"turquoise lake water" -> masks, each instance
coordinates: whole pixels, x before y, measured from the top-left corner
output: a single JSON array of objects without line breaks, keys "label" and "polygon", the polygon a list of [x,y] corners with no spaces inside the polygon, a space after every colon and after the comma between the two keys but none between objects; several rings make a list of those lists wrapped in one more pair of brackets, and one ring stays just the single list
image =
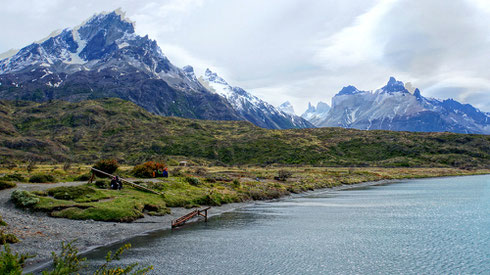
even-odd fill
[{"label": "turquoise lake water", "polygon": [[[461,177],[409,180],[391,184],[340,191],[318,191],[303,196],[261,203],[211,218],[208,223],[197,223],[188,225],[178,230],[157,232],[130,240],[134,247],[124,255],[123,263],[137,262],[154,265],[155,269],[152,274],[465,274],[490,274],[490,175]],[[89,255],[91,265],[101,264],[93,258],[101,259],[108,249],[116,249],[118,245],[96,251]]]}]

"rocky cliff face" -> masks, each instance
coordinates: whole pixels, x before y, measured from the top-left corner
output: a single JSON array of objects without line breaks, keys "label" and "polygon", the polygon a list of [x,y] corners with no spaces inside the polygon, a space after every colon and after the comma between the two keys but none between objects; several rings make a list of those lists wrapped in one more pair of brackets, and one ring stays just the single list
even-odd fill
[{"label": "rocky cliff face", "polygon": [[[116,97],[134,102],[153,113],[166,116],[177,116],[191,118],[218,120],[248,120],[262,127],[275,128],[292,128],[301,127],[291,120],[283,123],[258,123],[262,120],[246,116],[224,96],[206,89],[195,76],[192,67],[188,66],[181,69],[173,65],[163,53],[155,41],[135,34],[133,22],[127,19],[121,11],[115,11],[110,13],[103,13],[94,16],[79,26],[56,33],[41,41],[28,46],[0,61],[0,99],[17,100],[47,101],[55,99],[73,101],[109,97]],[[305,125],[312,126],[307,121]]]},{"label": "rocky cliff face", "polygon": [[226,98],[237,112],[239,114],[244,117],[249,121],[260,127],[278,129],[301,128],[310,128],[314,127],[313,125],[304,119],[293,114],[282,111],[268,103],[256,97],[239,87],[234,87],[228,84],[225,80],[215,73],[208,69],[207,69],[204,76],[200,77],[199,79],[204,86],[209,90]]},{"label": "rocky cliff face", "polygon": [[352,86],[344,87],[332,100],[332,107],[322,120],[315,120],[314,124],[319,127],[340,127],[362,129],[378,129],[402,131],[441,132],[445,131],[461,133],[477,133],[490,134],[490,114],[482,112],[468,104],[462,104],[452,99],[440,100],[423,97],[418,89],[414,89],[413,93],[406,89],[404,83],[392,77],[385,86],[373,92],[359,90]]}]

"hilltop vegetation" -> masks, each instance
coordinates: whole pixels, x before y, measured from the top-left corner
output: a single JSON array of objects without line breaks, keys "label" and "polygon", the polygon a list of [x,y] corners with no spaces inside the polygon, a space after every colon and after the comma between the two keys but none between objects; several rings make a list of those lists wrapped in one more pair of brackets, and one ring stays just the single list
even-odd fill
[{"label": "hilltop vegetation", "polygon": [[92,163],[101,158],[116,158],[120,163],[135,164],[150,160],[181,156],[199,161],[204,164],[253,165],[285,164],[330,166],[442,167],[490,168],[490,136],[447,133],[425,133],[395,132],[378,130],[370,131],[336,128],[325,128],[290,130],[271,130],[260,128],[244,121],[209,121],[157,116],[150,113],[132,103],[112,98],[74,103],[63,101],[40,103],[21,101],[0,101],[0,161],[4,163],[19,161]]}]

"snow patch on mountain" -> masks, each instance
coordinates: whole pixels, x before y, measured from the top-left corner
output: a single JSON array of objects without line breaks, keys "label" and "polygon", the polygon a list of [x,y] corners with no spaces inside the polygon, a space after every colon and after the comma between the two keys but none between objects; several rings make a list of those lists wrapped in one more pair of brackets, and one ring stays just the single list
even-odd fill
[{"label": "snow patch on mountain", "polygon": [[261,127],[282,129],[287,128],[298,128],[313,127],[313,125],[298,116],[283,111],[262,100],[239,87],[234,87],[228,84],[222,77],[208,69],[207,68],[203,77],[202,75],[199,79],[203,86],[207,88],[211,91],[220,95],[227,99],[236,111],[253,123]]},{"label": "snow patch on mountain", "polygon": [[320,120],[315,115],[317,111],[311,104],[303,116],[318,127],[337,127],[354,128],[367,130],[376,129],[411,131],[446,131],[464,133],[479,133],[490,134],[490,116],[468,104],[462,104],[451,99],[443,100],[423,97],[418,89],[412,87],[410,83],[405,84],[391,76],[388,83],[383,87],[374,91],[360,91],[352,86],[345,87],[332,98],[332,107]]},{"label": "snow patch on mountain", "polygon": [[294,109],[294,108],[290,102],[288,100],[277,107],[277,109],[285,113],[292,115],[296,115]]},{"label": "snow patch on mountain", "polygon": [[308,107],[306,111],[301,115],[301,117],[307,120],[315,125],[317,123],[326,119],[329,109],[330,111],[330,106],[326,103],[319,101],[316,107],[314,106],[310,103],[308,103]]}]

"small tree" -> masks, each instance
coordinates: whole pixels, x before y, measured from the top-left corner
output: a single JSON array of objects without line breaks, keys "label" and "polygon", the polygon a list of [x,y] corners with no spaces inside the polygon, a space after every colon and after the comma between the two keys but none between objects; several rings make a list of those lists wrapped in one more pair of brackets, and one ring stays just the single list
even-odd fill
[{"label": "small tree", "polygon": [[27,166],[27,170],[29,173],[33,171],[36,167],[35,163],[36,162],[30,161]]},{"label": "small tree", "polygon": [[275,179],[281,181],[285,181],[292,176],[292,173],[290,171],[282,169],[278,171],[278,176],[275,177]]},{"label": "small tree", "polygon": [[71,163],[70,162],[66,162],[65,164],[64,162],[63,169],[64,171],[68,171],[71,167]]},{"label": "small tree", "polygon": [[18,275],[22,274],[23,269],[26,260],[34,256],[27,254],[13,254],[8,244],[5,244],[3,251],[0,251],[0,274],[13,274]]},{"label": "small tree", "polygon": [[[117,161],[118,160],[112,159],[102,159],[104,160],[100,160],[94,164],[93,168],[103,171],[107,173],[112,174],[118,169],[119,165]],[[99,177],[103,177],[106,175],[101,174],[96,172],[95,175]]]}]

